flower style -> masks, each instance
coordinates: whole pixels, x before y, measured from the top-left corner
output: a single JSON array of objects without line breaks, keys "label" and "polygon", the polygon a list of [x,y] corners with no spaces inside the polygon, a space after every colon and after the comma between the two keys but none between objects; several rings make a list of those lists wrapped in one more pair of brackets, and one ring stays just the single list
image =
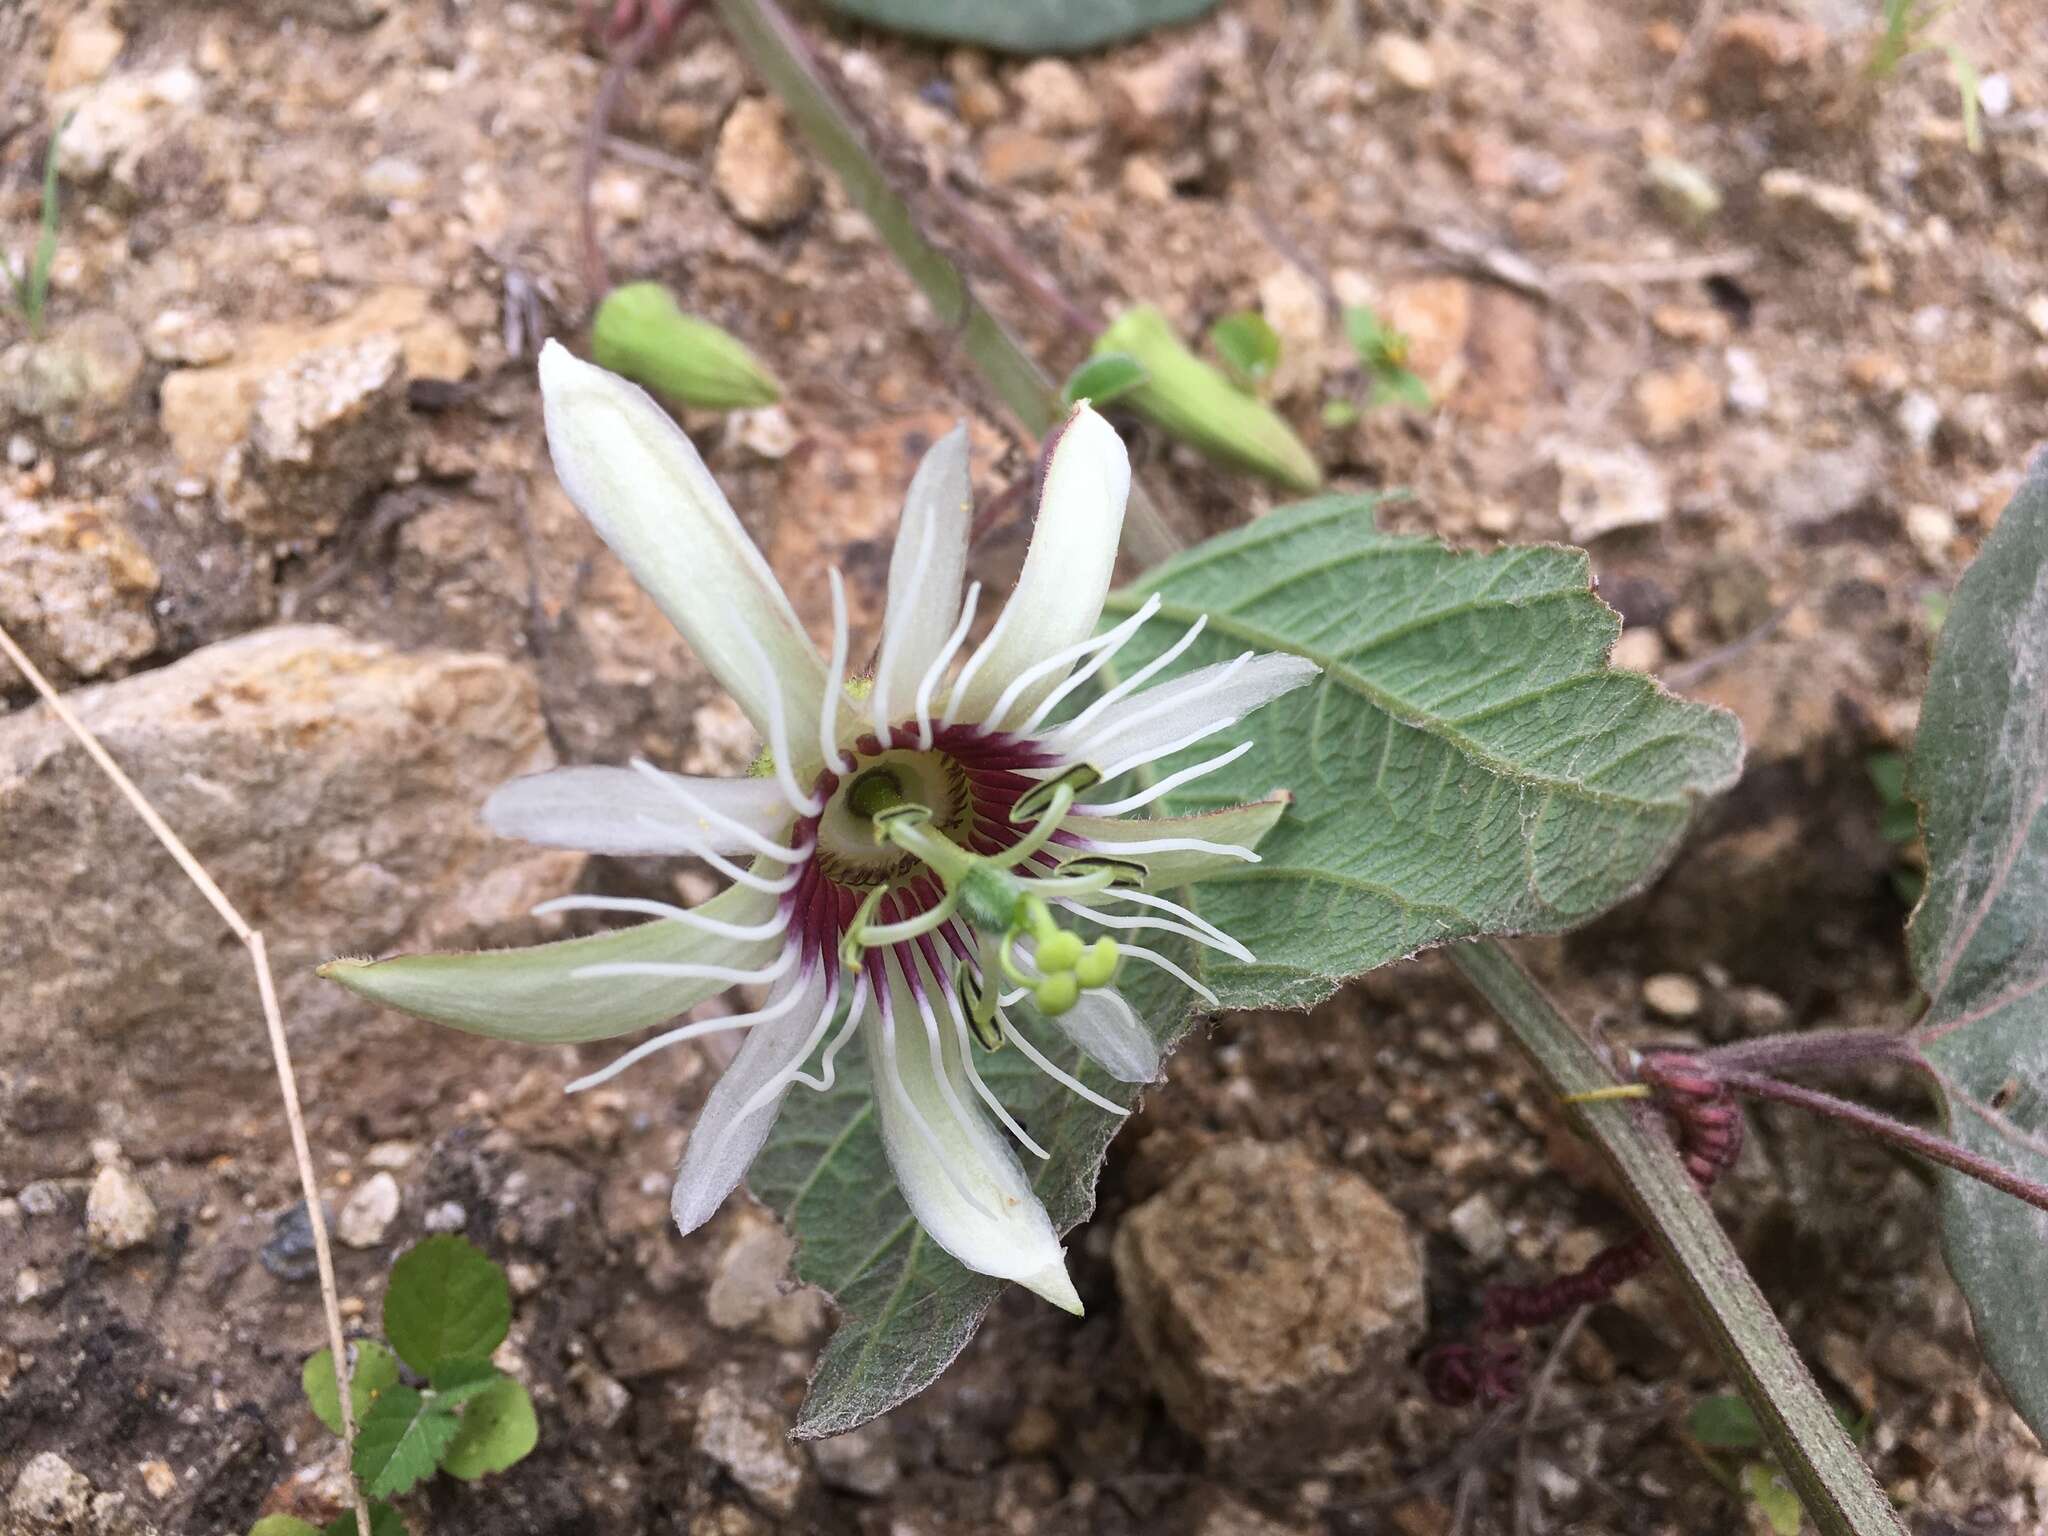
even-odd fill
[{"label": "flower style", "polygon": [[1164,931],[1249,961],[1241,944],[1159,892],[1248,860],[1287,796],[1186,817],[1122,818],[1249,751],[1248,741],[1114,800],[1084,800],[1092,789],[1214,736],[1317,671],[1295,656],[1246,654],[1146,689],[1203,629],[1200,619],[1163,652],[1062,719],[1060,710],[1156,612],[1158,599],[1098,636],[1130,479],[1117,435],[1083,404],[1049,446],[1033,537],[1015,591],[983,641],[960,661],[982,594],[963,583],[971,513],[965,426],[936,443],[913,476],[890,569],[882,638],[871,678],[848,680],[848,625],[843,580],[833,571],[834,648],[822,663],[785,595],[687,438],[642,391],[548,343],[539,364],[550,449],[563,486],[761,732],[767,751],[749,778],[680,777],[648,765],[561,768],[511,782],[492,795],[482,814],[492,829],[533,843],[603,853],[703,859],[732,883],[700,907],[577,895],[538,908],[646,915],[654,921],[522,950],[331,963],[321,973],[377,1001],[467,1031],[533,1042],[595,1041],[660,1024],[736,984],[767,986],[761,1007],[667,1029],[570,1088],[588,1087],[677,1042],[735,1029],[747,1035],[689,1135],[672,1206],[683,1233],[703,1225],[744,1177],[793,1085],[829,1088],[839,1053],[857,1033],[873,1073],[881,1134],[902,1195],[929,1236],[964,1264],[1080,1312],[1057,1235],[1005,1133],[1035,1159],[1048,1155],[982,1080],[976,1055],[1010,1044],[1063,1087],[1114,1115],[1125,1109],[1060,1068],[1009,1017],[1022,999],[1117,1080],[1156,1078],[1160,1046],[1113,983],[1124,958],[1161,968],[1213,1005],[1216,997],[1165,954],[1112,936]]}]

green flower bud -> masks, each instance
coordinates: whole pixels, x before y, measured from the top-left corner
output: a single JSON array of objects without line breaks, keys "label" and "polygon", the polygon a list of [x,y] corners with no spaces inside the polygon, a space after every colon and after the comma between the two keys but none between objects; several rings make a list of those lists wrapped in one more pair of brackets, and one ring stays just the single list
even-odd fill
[{"label": "green flower bud", "polygon": [[593,324],[592,353],[594,362],[682,405],[713,409],[751,408],[772,404],[781,398],[782,386],[740,341],[713,323],[682,313],[668,289],[657,282],[639,282],[613,289],[600,304]]},{"label": "green flower bud", "polygon": [[1125,403],[1215,460],[1256,473],[1298,492],[1318,490],[1323,480],[1315,460],[1284,419],[1257,398],[1238,389],[1223,373],[1197,357],[1176,337],[1162,312],[1149,305],[1128,309],[1096,340],[1095,353],[1118,352],[1136,358],[1148,376],[1147,382],[1122,397]]},{"label": "green flower bud", "polygon": [[1038,943],[1034,957],[1040,971],[1048,974],[1073,970],[1077,962],[1083,957],[1085,946],[1081,938],[1070,931],[1058,930]]},{"label": "green flower bud", "polygon": [[1113,978],[1120,957],[1116,941],[1106,936],[1097,939],[1077,959],[1073,967],[1076,978],[1084,988],[1097,988],[1107,986]]},{"label": "green flower bud", "polygon": [[1078,1001],[1081,990],[1080,983],[1072,972],[1061,972],[1042,978],[1034,988],[1034,998],[1040,1011],[1049,1017],[1060,1015],[1072,1009]]}]

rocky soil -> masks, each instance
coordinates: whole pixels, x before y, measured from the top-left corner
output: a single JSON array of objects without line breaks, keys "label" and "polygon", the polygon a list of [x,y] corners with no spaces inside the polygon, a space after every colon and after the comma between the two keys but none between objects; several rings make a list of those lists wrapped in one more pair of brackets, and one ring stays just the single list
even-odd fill
[{"label": "rocky soil", "polygon": [[[543,854],[490,839],[472,813],[489,786],[535,766],[645,756],[703,772],[746,760],[747,730],[550,478],[530,365],[541,337],[576,337],[598,294],[578,226],[585,123],[604,68],[568,5],[519,0],[21,0],[0,8],[0,252],[32,245],[49,130],[61,116],[64,218],[46,337],[0,319],[0,621],[56,679],[272,944],[352,1317],[372,1326],[392,1255],[427,1231],[463,1231],[511,1267],[517,1315],[505,1358],[542,1405],[541,1452],[505,1476],[411,1501],[418,1532],[888,1533],[1697,1532],[1753,1521],[1682,1433],[1689,1407],[1727,1386],[1670,1287],[1653,1274],[1573,1329],[1525,1415],[1433,1406],[1409,1355],[1471,1319],[1482,1286],[1579,1262],[1620,1229],[1619,1207],[1494,1022],[1427,959],[1373,976],[1312,1016],[1231,1016],[1186,1048],[1113,1150],[1097,1218],[1074,1239],[1083,1323],[1013,1295],[938,1389],[854,1436],[800,1447],[785,1438],[828,1308],[782,1284],[786,1240],[743,1201],[687,1242],[668,1225],[667,1183],[718,1056],[678,1052],[566,1103],[559,1089],[603,1049],[521,1052],[375,1015],[309,976],[331,954],[531,939],[531,905],[569,890],[693,894],[698,877],[657,863]],[[1229,0],[1198,24],[1078,60],[1009,61],[800,20],[983,290],[1057,370],[1122,303],[1154,301],[1187,330],[1256,305],[1286,338],[1275,396],[1339,486],[1414,488],[1386,520],[1460,541],[1584,542],[1626,627],[1617,660],[1740,713],[1751,766],[1658,888],[1585,933],[1526,946],[1569,1005],[1617,1044],[1900,1020],[1914,1008],[1870,754],[1909,742],[1940,599],[1995,519],[2048,415],[2048,20],[2034,0],[1978,0],[1939,23],[1984,75],[1983,149],[1973,153],[1940,55],[1869,80],[1874,5],[1844,0],[1690,6],[1675,0]],[[331,1515],[339,1469],[297,1386],[322,1325],[246,957],[24,686],[0,674],[0,1530],[215,1536],[277,1509]],[[965,414],[985,497],[1013,483],[1032,450],[707,17],[629,75],[588,189],[599,253],[613,278],[655,276],[746,340],[792,388],[783,405],[689,424],[811,622],[828,618],[823,566],[843,566],[870,635],[899,495],[924,444]],[[1915,1531],[1990,1535],[2048,1523],[2048,1462],[1977,1361],[1919,1170],[1773,1112],[1719,1198],[1745,1254]],[[1441,406],[1324,426],[1321,405],[1363,393],[1329,301],[1368,302],[1403,331]],[[1133,428],[1153,492],[1194,532],[1258,516],[1272,496]],[[1019,555],[1014,519],[977,556],[995,580]]]}]

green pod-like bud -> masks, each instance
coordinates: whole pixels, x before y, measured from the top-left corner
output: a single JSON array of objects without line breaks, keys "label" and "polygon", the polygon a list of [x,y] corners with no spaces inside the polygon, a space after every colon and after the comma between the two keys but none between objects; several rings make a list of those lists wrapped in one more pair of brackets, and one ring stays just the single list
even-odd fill
[{"label": "green pod-like bud", "polygon": [[1195,356],[1176,336],[1164,315],[1153,306],[1138,306],[1126,311],[1099,336],[1094,351],[1128,354],[1142,365],[1148,380],[1122,397],[1121,401],[1217,461],[1255,473],[1301,493],[1318,489],[1323,481],[1315,460],[1284,419],[1259,399],[1237,388],[1224,373]]},{"label": "green pod-like bud", "polygon": [[593,324],[592,353],[594,362],[682,405],[710,409],[741,409],[771,405],[781,398],[782,385],[742,342],[715,324],[683,313],[666,286],[649,280],[612,289],[600,304]]}]

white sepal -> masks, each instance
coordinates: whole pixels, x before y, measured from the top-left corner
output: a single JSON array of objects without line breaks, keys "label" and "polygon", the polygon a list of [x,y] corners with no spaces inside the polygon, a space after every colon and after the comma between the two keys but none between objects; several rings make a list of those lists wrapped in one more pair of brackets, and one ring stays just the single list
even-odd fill
[{"label": "white sepal", "polygon": [[921,680],[947,640],[959,615],[972,511],[967,430],[964,421],[931,447],[919,465],[908,492],[891,561],[882,639],[870,704],[877,732],[884,731],[911,712]]},{"label": "white sepal", "polygon": [[[654,776],[628,768],[580,766],[553,770],[509,781],[488,797],[481,814],[485,824],[500,835],[547,846],[577,849],[595,854],[692,856],[706,851],[751,854],[761,851],[759,841],[784,842],[795,815],[774,779],[716,779],[665,774]],[[693,799],[713,814],[691,810]],[[676,795],[665,783],[685,792]]]}]

